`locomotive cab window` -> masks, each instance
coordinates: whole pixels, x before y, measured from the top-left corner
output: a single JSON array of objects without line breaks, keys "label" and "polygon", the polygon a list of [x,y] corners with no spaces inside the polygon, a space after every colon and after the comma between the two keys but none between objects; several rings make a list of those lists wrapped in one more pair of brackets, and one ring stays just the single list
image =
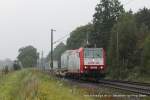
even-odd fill
[{"label": "locomotive cab window", "polygon": [[102,49],[98,48],[93,49],[87,48],[85,48],[84,51],[84,57],[87,58],[102,58]]}]

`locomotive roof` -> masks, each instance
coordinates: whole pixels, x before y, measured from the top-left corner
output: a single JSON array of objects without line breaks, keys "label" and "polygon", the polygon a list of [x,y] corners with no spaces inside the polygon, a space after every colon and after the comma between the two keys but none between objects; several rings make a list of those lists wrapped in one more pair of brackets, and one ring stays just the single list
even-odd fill
[{"label": "locomotive roof", "polygon": [[78,48],[80,49],[71,50],[67,50],[62,54],[68,53],[79,52],[84,49],[104,49],[102,48]]}]

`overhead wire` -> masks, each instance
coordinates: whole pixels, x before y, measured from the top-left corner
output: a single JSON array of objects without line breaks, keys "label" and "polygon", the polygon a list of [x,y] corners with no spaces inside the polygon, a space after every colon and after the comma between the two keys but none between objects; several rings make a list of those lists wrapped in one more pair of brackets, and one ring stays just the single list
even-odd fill
[{"label": "overhead wire", "polygon": [[70,33],[68,34],[67,34],[64,36],[53,42],[53,44],[57,44],[55,43],[66,41],[64,39],[68,37],[69,35],[70,37]]}]

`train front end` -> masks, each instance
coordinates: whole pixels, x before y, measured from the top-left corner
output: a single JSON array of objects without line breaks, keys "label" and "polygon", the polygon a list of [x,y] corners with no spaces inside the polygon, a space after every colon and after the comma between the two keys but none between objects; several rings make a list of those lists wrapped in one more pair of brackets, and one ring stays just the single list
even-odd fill
[{"label": "train front end", "polygon": [[82,72],[86,75],[90,75],[91,77],[91,75],[98,76],[104,76],[106,68],[105,61],[105,52],[103,48],[84,48],[82,53],[83,55],[83,63],[81,67]]}]

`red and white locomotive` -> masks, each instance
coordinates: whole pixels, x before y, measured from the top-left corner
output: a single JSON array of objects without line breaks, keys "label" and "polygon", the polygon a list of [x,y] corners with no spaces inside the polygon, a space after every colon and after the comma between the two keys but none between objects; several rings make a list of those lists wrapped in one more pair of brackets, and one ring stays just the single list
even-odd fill
[{"label": "red and white locomotive", "polygon": [[63,71],[66,75],[83,76],[92,76],[94,75],[99,76],[103,76],[105,73],[106,68],[105,61],[105,52],[103,48],[79,48],[81,49],[73,50],[68,50],[62,54],[61,59],[61,69],[63,69]]}]

